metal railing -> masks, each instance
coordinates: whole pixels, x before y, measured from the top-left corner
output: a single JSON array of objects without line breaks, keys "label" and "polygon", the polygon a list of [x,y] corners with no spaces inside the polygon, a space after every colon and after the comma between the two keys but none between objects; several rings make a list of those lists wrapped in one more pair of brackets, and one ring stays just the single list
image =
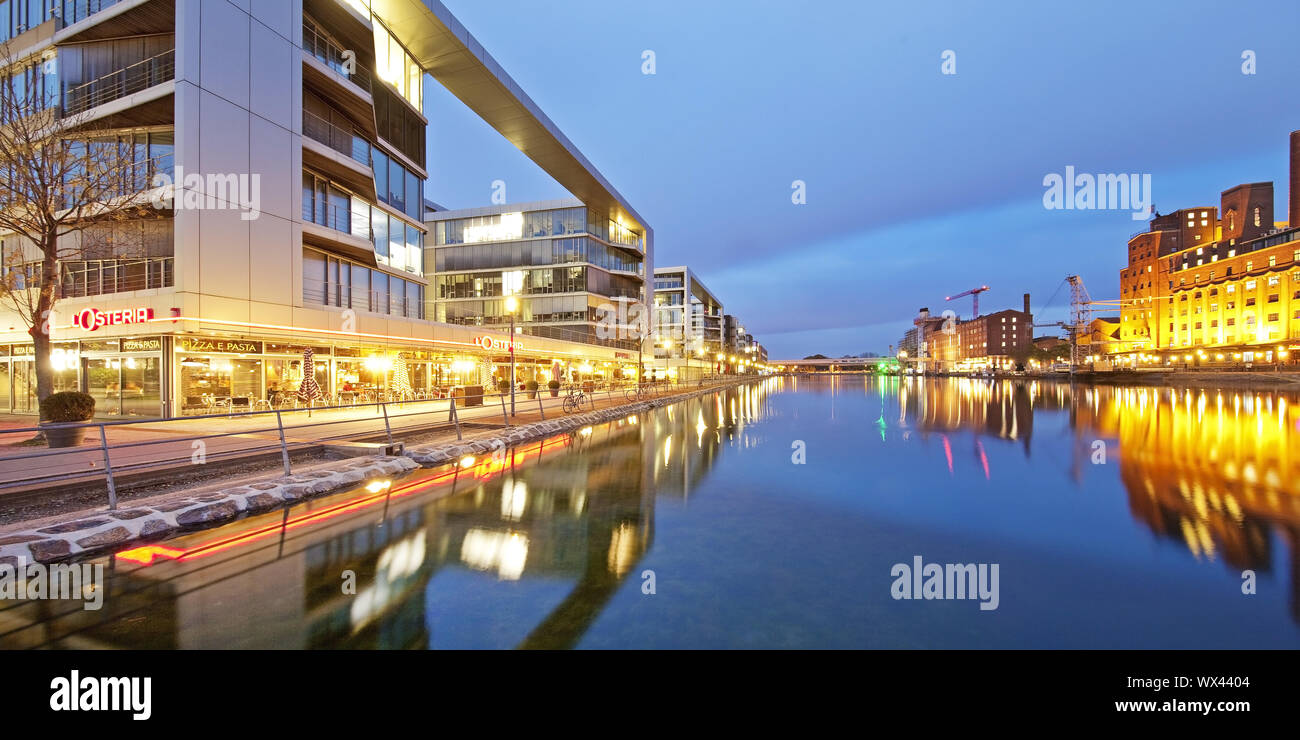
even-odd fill
[{"label": "metal railing", "polygon": [[[194,465],[278,453],[285,477],[294,475],[291,454],[346,440],[384,439],[389,446],[399,443],[399,435],[453,432],[460,441],[467,426],[474,429],[509,428],[536,411],[538,421],[564,416],[566,400],[581,390],[578,412],[620,405],[730,384],[740,379],[757,380],[758,376],[712,376],[688,381],[578,383],[559,389],[515,390],[513,417],[509,392],[452,393],[450,397],[367,401],[329,406],[309,405],[301,407],[236,412],[227,406],[226,412],[159,420],[130,420],[51,424],[29,427],[0,429],[0,440],[43,433],[80,430],[83,439],[78,445],[6,454],[8,450],[23,449],[12,445],[0,447],[0,491],[22,488],[64,492],[69,484],[104,481],[109,510],[117,509],[119,478],[146,470],[162,474]],[[218,425],[218,430],[204,434],[186,433],[197,423]]]},{"label": "metal railing", "polygon": [[368,220],[363,224],[358,224],[365,229],[365,234],[357,234],[353,229],[353,214],[350,204],[346,207],[325,202],[313,202],[305,198],[302,207],[304,221],[326,227],[336,231],[372,241],[373,237]]},{"label": "metal railing", "polygon": [[60,261],[61,281],[58,289],[60,298],[84,297],[156,288],[171,287],[174,283],[174,257],[158,257],[154,258],[131,258],[73,261]]},{"label": "metal railing", "polygon": [[353,131],[341,127],[317,115],[303,110],[303,134],[368,167],[372,166],[371,154],[372,150],[370,142]]},{"label": "metal railing", "polygon": [[346,59],[343,50],[320,32],[314,25],[309,22],[303,24],[303,50],[331,69],[368,93],[373,93],[371,80],[372,76],[370,70],[353,59]]},{"label": "metal railing", "polygon": [[62,0],[62,2],[53,5],[60,8],[60,27],[67,27],[83,20],[94,14],[119,3],[122,0]]},{"label": "metal railing", "polygon": [[174,48],[90,81],[65,90],[63,107],[65,114],[75,114],[144,90],[175,78]]}]

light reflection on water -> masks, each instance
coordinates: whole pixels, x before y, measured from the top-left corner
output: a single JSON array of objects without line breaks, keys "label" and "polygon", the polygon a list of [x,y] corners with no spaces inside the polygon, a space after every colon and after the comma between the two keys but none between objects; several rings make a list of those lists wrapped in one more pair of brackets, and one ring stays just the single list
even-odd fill
[{"label": "light reflection on water", "polygon": [[[1294,394],[1071,386],[1053,383],[842,376],[771,379],[512,450],[506,458],[418,473],[377,491],[360,490],[115,555],[105,610],[91,613],[62,602],[0,603],[0,646],[211,648],[216,647],[399,648],[504,647],[1256,647],[1300,645],[1300,410]],[[969,601],[894,601],[889,568],[916,555],[933,562],[1001,564],[1001,606],[985,612]],[[1242,570],[1257,573],[1257,594],[1241,594]],[[807,462],[795,465],[791,454],[801,442]]]}]

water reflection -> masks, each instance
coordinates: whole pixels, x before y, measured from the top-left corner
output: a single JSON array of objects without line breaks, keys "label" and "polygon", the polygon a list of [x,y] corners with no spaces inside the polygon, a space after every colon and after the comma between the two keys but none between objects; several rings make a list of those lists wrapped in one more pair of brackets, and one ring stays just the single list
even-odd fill
[{"label": "water reflection", "polygon": [[[922,524],[942,524],[929,546],[949,541],[953,529],[994,539],[1022,534],[1051,542],[1074,558],[1044,576],[1069,583],[1099,574],[1122,602],[1155,578],[1190,587],[1172,594],[1201,601],[1203,613],[1243,608],[1232,592],[1204,588],[1179,567],[1131,545],[1134,520],[1193,569],[1289,573],[1290,619],[1300,623],[1300,400],[1294,394],[1076,387],[1061,383],[860,377],[779,379],[715,394],[479,459],[305,504],[290,511],[119,553],[107,561],[112,577],[101,613],[56,601],[0,604],[0,647],[129,648],[282,648],[575,647],[599,633],[608,645],[719,643],[734,635],[758,644],[804,645],[939,644],[937,629],[958,646],[1062,644],[1056,624],[1092,610],[1115,613],[1097,592],[1008,599],[999,615],[1024,619],[989,637],[992,620],[975,612],[946,615],[947,628],[894,609],[886,588],[862,587],[918,540],[888,541],[893,524],[864,537],[862,523],[917,509]],[[656,603],[641,600],[642,572],[653,558],[674,563],[673,597]],[[1032,572],[1042,550],[1004,552],[1007,574]],[[1100,561],[1119,551],[1135,568],[1130,582],[1116,583]],[[1086,636],[1094,645],[1148,626],[1136,617]],[[791,434],[806,436],[812,458],[806,467],[790,465]],[[939,482],[986,486],[987,496],[961,498],[937,487]],[[775,584],[813,584],[789,605]],[[646,620],[650,602],[682,610]],[[1203,626],[1184,612],[1187,639]],[[1086,500],[1061,495],[1070,490],[1092,492]],[[882,480],[863,484],[863,470]]]},{"label": "water reflection", "polygon": [[[429,592],[448,574],[461,574],[494,584],[561,583],[565,593],[532,621],[513,619],[506,634],[492,636],[495,647],[572,648],[623,582],[638,577],[637,565],[654,543],[655,495],[686,498],[712,466],[721,445],[759,417],[768,386],[736,389],[551,439],[402,480],[313,502],[278,516],[261,516],[207,532],[121,552],[109,559],[110,585],[103,612],[86,612],[72,602],[30,602],[0,610],[0,647],[133,648],[423,648],[437,642]],[[491,603],[470,602],[468,609],[495,608]]]},{"label": "water reflection", "polygon": [[1197,559],[1220,560],[1231,570],[1274,571],[1269,532],[1274,528],[1288,544],[1291,615],[1300,623],[1300,398],[1291,393],[1154,388],[1070,386],[1064,383],[914,379],[881,381],[897,388],[899,431],[914,428],[925,434],[967,430],[996,438],[1018,440],[1029,456],[1035,416],[1046,411],[1067,411],[1073,436],[1070,475],[1077,480],[1104,448],[1102,462],[1116,455],[1131,514],[1158,536],[1179,543]]}]

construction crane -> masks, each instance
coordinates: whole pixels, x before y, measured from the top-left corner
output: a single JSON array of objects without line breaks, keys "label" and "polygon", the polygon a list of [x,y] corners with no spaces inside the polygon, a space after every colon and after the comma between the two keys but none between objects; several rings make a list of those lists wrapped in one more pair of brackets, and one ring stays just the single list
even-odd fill
[{"label": "construction crane", "polygon": [[985,285],[979,287],[964,291],[955,295],[946,297],[946,301],[951,301],[969,295],[973,297],[973,314],[974,318],[978,318],[979,314],[978,309],[979,297],[979,293],[990,290],[989,286]]},{"label": "construction crane", "polygon": [[[1071,349],[1071,374],[1082,364],[1081,357],[1080,338],[1089,334],[1090,330],[1089,325],[1093,311],[1107,311],[1107,306],[1116,301],[1092,301],[1080,275],[1071,275],[1066,277],[1064,282],[1071,287],[1071,309],[1069,322],[1034,323],[1034,327],[1056,326],[1066,330]],[[1093,308],[1094,304],[1103,308]]]}]

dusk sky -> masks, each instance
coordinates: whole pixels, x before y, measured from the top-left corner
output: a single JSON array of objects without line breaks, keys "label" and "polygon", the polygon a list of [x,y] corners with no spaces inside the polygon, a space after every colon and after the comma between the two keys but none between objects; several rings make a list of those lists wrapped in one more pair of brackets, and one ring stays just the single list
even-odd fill
[{"label": "dusk sky", "polygon": [[[1161,3],[777,2],[609,2],[605,0],[443,0],[447,6],[542,109],[655,229],[657,265],[688,264],[769,351],[771,359],[889,351],[922,306],[970,316],[970,298],[945,304],[945,296],[987,283],[980,309],[1018,308],[1029,291],[1036,322],[1066,320],[1070,292],[1060,285],[1067,274],[1080,273],[1094,298],[1116,298],[1128,237],[1147,227],[1128,210],[1050,211],[1043,207],[1043,177],[1072,165],[1078,173],[1150,173],[1156,211],[1219,204],[1219,192],[1241,182],[1274,181],[1276,221],[1286,221],[1287,135],[1300,126],[1299,4],[1295,0]],[[487,205],[493,180],[505,180],[510,203],[568,196],[565,190],[430,78],[426,78],[430,174],[427,197],[451,208]],[[790,202],[794,179],[807,183],[807,204]],[[955,51],[956,75],[940,74],[943,51]],[[656,75],[642,74],[642,51],[655,51]],[[1256,74],[1242,74],[1244,50],[1255,52]]]}]

